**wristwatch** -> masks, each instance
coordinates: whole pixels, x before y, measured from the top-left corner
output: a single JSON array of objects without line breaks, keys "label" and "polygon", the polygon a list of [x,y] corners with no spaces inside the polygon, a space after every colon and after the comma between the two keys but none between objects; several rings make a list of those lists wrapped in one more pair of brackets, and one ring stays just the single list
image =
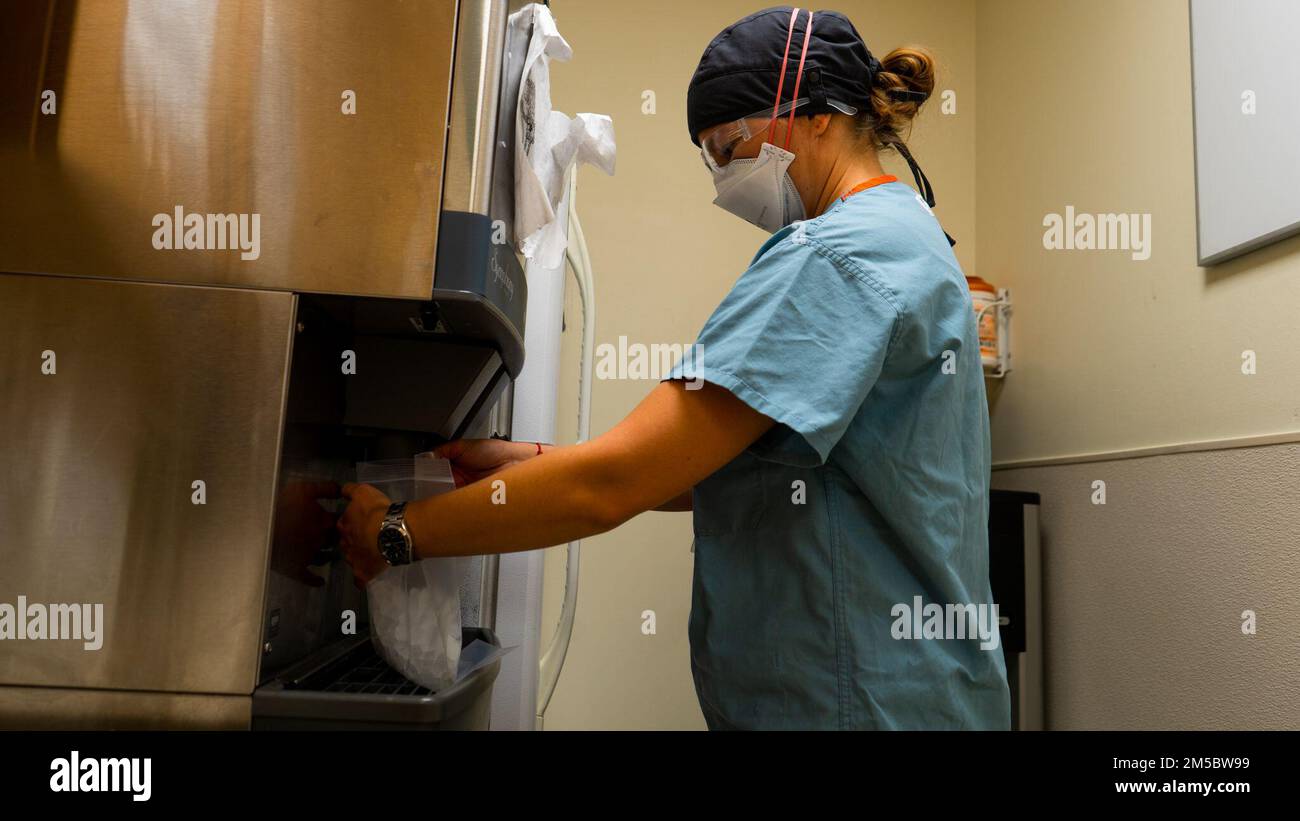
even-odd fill
[{"label": "wristwatch", "polygon": [[378,542],[379,552],[391,566],[404,565],[412,562],[412,539],[404,519],[404,510],[406,502],[391,504],[379,530]]}]

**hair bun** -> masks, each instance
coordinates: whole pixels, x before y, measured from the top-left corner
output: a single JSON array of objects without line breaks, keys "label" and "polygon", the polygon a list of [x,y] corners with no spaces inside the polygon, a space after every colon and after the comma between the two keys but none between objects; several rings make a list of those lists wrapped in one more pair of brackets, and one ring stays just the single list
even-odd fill
[{"label": "hair bun", "polygon": [[870,111],[859,114],[858,127],[859,133],[868,138],[879,149],[901,143],[903,133],[907,131],[922,104],[929,98],[936,84],[935,61],[929,51],[921,47],[910,46],[894,49],[880,61],[878,70],[874,72]]}]

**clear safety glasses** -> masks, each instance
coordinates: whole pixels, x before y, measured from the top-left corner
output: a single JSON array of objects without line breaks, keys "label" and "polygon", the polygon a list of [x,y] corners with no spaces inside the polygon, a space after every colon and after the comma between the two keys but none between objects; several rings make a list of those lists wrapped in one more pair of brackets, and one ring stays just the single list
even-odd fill
[{"label": "clear safety glasses", "polygon": [[[808,103],[810,98],[804,97],[784,103],[774,111],[770,108],[722,125],[713,130],[701,143],[701,151],[706,167],[712,172],[716,172],[729,163],[737,146],[760,134],[771,130],[777,119]],[[827,104],[839,112],[852,116],[857,113],[856,107],[834,100],[827,100]]]}]

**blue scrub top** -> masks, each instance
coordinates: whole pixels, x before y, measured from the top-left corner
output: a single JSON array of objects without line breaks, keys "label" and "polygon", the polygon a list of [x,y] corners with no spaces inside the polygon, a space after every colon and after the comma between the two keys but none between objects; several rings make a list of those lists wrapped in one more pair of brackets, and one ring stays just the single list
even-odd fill
[{"label": "blue scrub top", "polygon": [[694,488],[694,576],[689,628],[692,669],[699,701],[710,728],[824,729],[947,728],[1009,729],[1009,692],[989,581],[987,532],[991,441],[976,325],[966,280],[937,221],[912,188],[894,180],[839,200],[820,216],[779,230],[765,243],[700,332],[694,357],[686,355],[666,379],[702,379],[721,386],[778,423],[755,444]]}]

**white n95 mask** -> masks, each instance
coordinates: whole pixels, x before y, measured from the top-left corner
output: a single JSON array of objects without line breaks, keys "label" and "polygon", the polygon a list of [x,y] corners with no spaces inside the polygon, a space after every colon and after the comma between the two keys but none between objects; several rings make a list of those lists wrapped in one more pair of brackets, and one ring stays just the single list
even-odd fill
[{"label": "white n95 mask", "polygon": [[733,159],[727,165],[711,170],[717,195],[713,202],[725,210],[771,233],[805,217],[805,209],[798,191],[788,173],[788,169],[796,157],[793,153],[765,141],[756,158]]}]

